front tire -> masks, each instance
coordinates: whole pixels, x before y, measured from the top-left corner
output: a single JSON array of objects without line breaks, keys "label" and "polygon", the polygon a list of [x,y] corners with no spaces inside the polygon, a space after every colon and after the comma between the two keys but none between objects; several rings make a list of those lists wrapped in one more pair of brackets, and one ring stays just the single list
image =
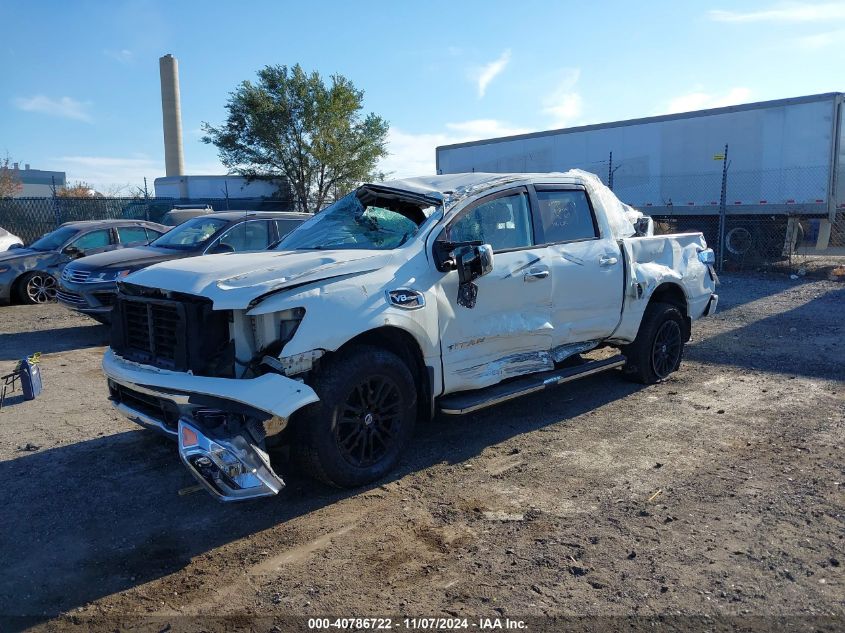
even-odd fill
[{"label": "front tire", "polygon": [[682,359],[685,339],[684,332],[685,325],[683,316],[677,307],[670,304],[657,302],[649,305],[645,312],[636,339],[629,345],[621,348],[627,359],[623,374],[631,380],[644,384],[653,384],[662,381],[679,368]]},{"label": "front tire", "polygon": [[91,313],[87,315],[94,320],[103,325],[110,326],[111,324],[111,313]]},{"label": "front tire", "polygon": [[22,276],[18,284],[18,297],[21,303],[29,305],[41,304],[55,302],[57,286],[55,278],[47,273],[36,271],[27,273]]},{"label": "front tire", "polygon": [[395,467],[405,446],[411,438],[416,417],[416,388],[412,375],[405,363],[393,353],[372,346],[358,345],[325,360],[311,384],[321,401],[304,408],[294,423],[291,455],[301,469],[314,478],[337,487],[356,487],[380,479]]}]

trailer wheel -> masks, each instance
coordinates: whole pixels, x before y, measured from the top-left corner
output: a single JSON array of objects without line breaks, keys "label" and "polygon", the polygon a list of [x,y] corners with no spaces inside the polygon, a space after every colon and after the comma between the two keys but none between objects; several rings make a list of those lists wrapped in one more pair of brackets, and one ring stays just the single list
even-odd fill
[{"label": "trailer wheel", "polygon": [[755,243],[755,232],[753,227],[749,226],[737,226],[728,231],[725,235],[725,249],[732,255],[736,257],[743,257],[750,253]]},{"label": "trailer wheel", "polygon": [[356,345],[325,361],[311,385],[321,400],[304,409],[294,422],[291,455],[301,469],[316,479],[337,487],[357,487],[381,478],[395,467],[403,449],[411,437],[416,417],[416,388],[410,370],[395,354],[372,346]]},{"label": "trailer wheel", "polygon": [[684,317],[676,306],[660,302],[649,304],[644,314],[636,340],[621,349],[627,360],[623,373],[631,380],[644,384],[652,384],[663,381],[680,366],[684,347]]}]

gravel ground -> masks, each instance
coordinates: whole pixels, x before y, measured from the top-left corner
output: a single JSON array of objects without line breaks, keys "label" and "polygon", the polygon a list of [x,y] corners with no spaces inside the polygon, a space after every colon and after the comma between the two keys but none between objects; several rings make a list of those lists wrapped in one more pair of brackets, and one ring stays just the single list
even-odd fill
[{"label": "gravel ground", "polygon": [[627,383],[614,373],[598,376],[460,418],[442,416],[421,426],[396,476],[365,489],[336,492],[279,467],[289,485],[277,498],[235,505],[220,505],[204,493],[177,494],[194,483],[169,441],[133,427],[109,408],[99,363],[109,331],[56,305],[0,307],[0,374],[25,353],[43,351],[44,394],[31,403],[14,396],[0,415],[0,561],[0,629],[126,629],[146,622],[157,630],[191,628],[199,621],[182,616],[215,616],[227,628],[252,625],[254,616],[432,616],[536,618],[548,616],[708,616],[718,622],[805,623],[815,616],[815,628],[832,631],[845,623],[845,527],[843,447],[845,443],[844,284],[829,281],[731,275],[722,280],[720,313],[697,324],[681,370],[669,382],[645,388]]}]

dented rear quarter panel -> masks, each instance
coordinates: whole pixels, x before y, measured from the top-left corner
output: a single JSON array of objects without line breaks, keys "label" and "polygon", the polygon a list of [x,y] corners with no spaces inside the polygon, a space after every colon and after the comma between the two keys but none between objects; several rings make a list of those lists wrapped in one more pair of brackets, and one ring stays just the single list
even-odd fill
[{"label": "dented rear quarter panel", "polygon": [[[679,234],[625,238],[620,241],[628,264],[622,320],[610,341],[625,343],[632,341],[636,336],[645,310],[656,289],[665,284],[674,284],[682,290],[686,299],[688,314],[693,321],[701,317],[715,289],[715,282],[711,277],[707,266],[699,261],[697,253],[707,247],[702,233]],[[638,290],[638,284],[643,289],[640,297]]]}]

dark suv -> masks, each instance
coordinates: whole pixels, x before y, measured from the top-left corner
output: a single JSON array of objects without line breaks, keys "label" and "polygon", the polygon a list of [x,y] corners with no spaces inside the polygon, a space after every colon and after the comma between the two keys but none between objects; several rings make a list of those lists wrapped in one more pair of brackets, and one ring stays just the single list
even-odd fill
[{"label": "dark suv", "polygon": [[117,288],[117,282],[133,272],[160,262],[200,255],[264,250],[312,216],[306,213],[231,211],[213,213],[193,218],[175,227],[149,245],[86,257],[74,262],[64,269],[57,296],[60,302],[67,307],[104,323],[108,322]]},{"label": "dark suv", "polygon": [[50,302],[56,299],[56,279],[65,265],[75,259],[88,255],[132,246],[143,245],[165,233],[169,227],[142,220],[91,220],[65,223],[55,230],[43,236],[27,247],[14,249],[0,254],[0,301],[7,302],[16,298],[22,303],[34,304]]}]

